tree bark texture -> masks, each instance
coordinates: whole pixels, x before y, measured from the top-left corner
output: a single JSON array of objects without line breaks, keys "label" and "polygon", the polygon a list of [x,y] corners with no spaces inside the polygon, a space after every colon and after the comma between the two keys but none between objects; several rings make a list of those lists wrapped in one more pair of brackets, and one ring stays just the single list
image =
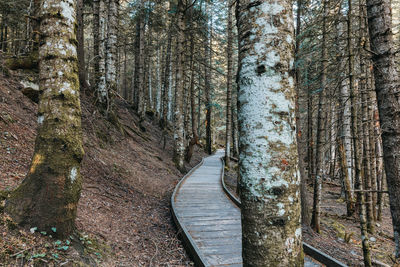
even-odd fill
[{"label": "tree bark texture", "polygon": [[185,59],[185,51],[184,47],[185,41],[185,9],[182,0],[179,0],[178,4],[177,37],[177,46],[176,51],[177,55],[176,74],[175,102],[174,123],[174,160],[175,164],[180,171],[184,173],[184,154],[185,150],[184,143],[184,120],[183,107],[184,101],[183,97],[184,91],[184,78],[183,67]]},{"label": "tree bark texture", "polygon": [[227,42],[227,87],[226,104],[227,102],[226,109],[226,120],[225,155],[225,166],[230,166],[231,148],[231,128],[232,122],[231,124],[232,115],[231,117],[232,89],[232,50],[233,37],[232,26],[232,20],[231,1],[228,1],[227,6],[228,4],[228,11]]},{"label": "tree bark texture", "polygon": [[239,96],[240,154],[239,166],[240,172],[240,195],[242,203],[242,214],[243,266],[304,266],[301,241],[300,202],[300,179],[297,168],[297,150],[295,132],[295,116],[294,103],[295,93],[293,71],[294,32],[291,1],[238,1],[237,10],[237,23],[239,35]]},{"label": "tree bark texture", "polygon": [[81,124],[81,113],[79,95],[79,84],[77,59],[76,36],[75,32],[76,28],[75,0],[47,0],[42,3],[41,17],[40,76],[40,99],[38,109],[38,131],[35,144],[35,150],[29,171],[22,183],[11,195],[6,204],[6,210],[17,223],[29,225],[43,231],[52,232],[51,228],[56,227],[56,235],[67,236],[74,230],[77,207],[81,189],[80,163],[83,156]]},{"label": "tree bark texture", "polygon": [[399,73],[395,62],[394,45],[392,29],[391,0],[367,0],[368,25],[371,44],[371,49],[374,53],[372,59],[374,68],[375,88],[377,95],[378,104],[382,133],[383,152],[387,183],[389,192],[390,207],[394,231],[394,236],[396,248],[396,258],[400,258],[400,160],[399,156],[400,146],[400,94]]}]

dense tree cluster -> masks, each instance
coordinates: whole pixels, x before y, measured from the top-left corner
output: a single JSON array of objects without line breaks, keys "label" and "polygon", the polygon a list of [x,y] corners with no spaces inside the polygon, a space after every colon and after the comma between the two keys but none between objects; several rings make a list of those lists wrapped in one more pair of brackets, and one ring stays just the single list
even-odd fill
[{"label": "dense tree cluster", "polygon": [[[117,127],[119,123],[114,105],[116,97],[122,99],[134,109],[140,119],[141,129],[146,130],[142,123],[147,117],[155,120],[166,135],[174,135],[174,161],[178,169],[184,174],[184,160],[190,162],[195,145],[201,146],[211,155],[217,145],[225,146],[225,162],[228,169],[232,158],[239,158],[239,185],[243,208],[243,256],[249,267],[273,261],[296,267],[302,259],[300,217],[300,197],[302,221],[319,233],[324,182],[340,184],[348,217],[359,215],[365,266],[372,266],[368,236],[374,233],[377,221],[381,220],[387,193],[389,197],[396,245],[396,257],[400,257],[400,162],[398,155],[400,148],[399,86],[400,0],[308,0],[278,1],[134,0],[130,1],[110,0],[2,0],[0,4],[0,58],[9,69],[34,69],[40,73],[39,128],[34,158],[28,176],[8,201],[7,210],[20,223],[32,223],[45,229],[58,225],[61,234],[70,232],[73,227],[80,190],[79,165],[83,155],[80,134],[79,84],[82,92],[91,95],[100,112]],[[68,184],[57,196],[46,195],[41,186],[45,184],[52,185]],[[65,206],[47,211],[35,199],[46,199],[46,205]],[[313,199],[308,199],[307,187],[313,187]]]}]

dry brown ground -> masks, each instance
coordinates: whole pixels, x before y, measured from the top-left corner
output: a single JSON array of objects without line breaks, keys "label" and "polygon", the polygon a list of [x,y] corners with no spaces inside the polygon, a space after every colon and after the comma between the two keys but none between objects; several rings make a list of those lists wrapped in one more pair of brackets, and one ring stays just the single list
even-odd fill
[{"label": "dry brown ground", "polygon": [[[78,209],[77,226],[82,240],[86,241],[83,246],[79,245],[71,246],[65,251],[53,239],[38,233],[31,234],[28,229],[16,227],[5,214],[0,213],[0,265],[31,265],[34,261],[48,265],[57,265],[68,262],[67,266],[75,262],[84,262],[92,265],[97,264],[103,266],[187,266],[192,264],[183,248],[171,219],[169,202],[171,194],[182,174],[177,171],[172,161],[172,139],[168,136],[166,149],[162,150],[162,133],[149,117],[143,124],[145,132],[139,130],[137,118],[128,104],[119,99],[116,104],[118,114],[125,133],[123,134],[111,124],[103,119],[93,106],[88,96],[82,99],[85,157],[82,164],[82,172],[84,179],[83,189]],[[19,85],[15,80],[0,77],[0,190],[12,190],[22,181],[29,166],[33,152],[36,123],[36,105],[18,90]],[[203,152],[197,150],[191,164],[186,166],[188,170],[200,161]]]},{"label": "dry brown ground", "polygon": [[[351,266],[363,266],[359,222],[356,216],[349,218],[346,217],[346,210],[345,205],[340,197],[340,187],[330,183],[324,184],[322,196],[321,213],[321,234],[317,234],[309,227],[303,225],[303,240],[309,244],[317,248],[336,259]],[[393,240],[393,233],[389,208],[386,204],[383,214],[382,222],[377,222],[376,232],[372,236],[377,240],[374,242],[370,242],[372,249],[372,255],[373,259],[392,266],[393,262],[392,258],[395,246]],[[235,170],[226,171],[225,180],[227,186],[232,192],[236,192],[236,183],[237,175]],[[349,244],[344,241],[344,234],[350,234],[351,238]],[[309,197],[311,197],[312,188],[309,188]]]}]

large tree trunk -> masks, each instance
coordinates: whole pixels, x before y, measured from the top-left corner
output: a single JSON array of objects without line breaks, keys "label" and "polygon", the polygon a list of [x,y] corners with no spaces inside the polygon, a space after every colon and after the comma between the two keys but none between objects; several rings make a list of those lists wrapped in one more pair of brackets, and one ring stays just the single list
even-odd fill
[{"label": "large tree trunk", "polygon": [[391,0],[367,0],[367,8],[369,32],[371,43],[371,48],[374,54],[372,58],[374,67],[375,83],[375,88],[377,96],[379,112],[382,131],[383,153],[387,180],[394,233],[396,252],[396,258],[400,258],[400,159],[397,157],[400,150],[400,105],[399,107],[400,96],[399,73],[396,65],[392,27]]},{"label": "large tree trunk", "polygon": [[[243,1],[238,1],[237,18],[237,23],[239,34],[239,113],[240,135],[240,195],[242,203],[242,218],[243,260],[244,266],[300,266],[304,265],[301,240],[300,205],[299,187],[300,179],[297,174],[297,150],[295,132],[295,118],[293,101],[295,96],[294,79],[289,73],[293,66],[294,57],[293,53],[294,43],[292,10],[291,1]],[[259,47],[263,47],[263,53],[259,52]]]},{"label": "large tree trunk", "polygon": [[52,227],[56,228],[56,235],[67,236],[74,230],[77,207],[81,189],[80,163],[83,156],[81,125],[81,114],[79,96],[79,81],[77,69],[77,60],[75,26],[76,20],[75,14],[76,0],[48,0],[46,5],[42,6],[41,19],[40,76],[40,98],[38,110],[38,130],[33,158],[28,175],[17,189],[11,195],[6,204],[6,210],[17,223],[34,226],[43,231],[52,232]]}]

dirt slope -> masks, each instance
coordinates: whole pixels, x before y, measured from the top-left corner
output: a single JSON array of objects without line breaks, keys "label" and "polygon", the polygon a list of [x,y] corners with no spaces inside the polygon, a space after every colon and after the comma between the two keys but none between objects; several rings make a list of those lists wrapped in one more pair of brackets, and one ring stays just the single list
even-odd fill
[{"label": "dirt slope", "polygon": [[[145,131],[139,130],[137,118],[128,104],[122,100],[116,100],[116,106],[124,134],[102,118],[91,102],[90,97],[84,96],[82,102],[85,156],[82,165],[84,183],[78,210],[77,226],[83,237],[97,243],[85,250],[86,256],[80,255],[74,247],[64,251],[55,245],[52,239],[37,233],[32,234],[26,229],[11,227],[5,216],[1,213],[0,232],[4,233],[0,239],[0,262],[6,265],[22,264],[29,265],[34,261],[42,260],[47,265],[78,261],[105,266],[186,266],[192,264],[183,248],[171,219],[169,200],[174,187],[182,175],[176,169],[172,161],[172,139],[168,136],[166,150],[162,149],[162,134],[156,124],[149,116],[143,124]],[[36,123],[36,105],[19,91],[19,83],[14,80],[0,77],[0,190],[9,190],[15,188],[25,176],[33,153]],[[191,164],[186,166],[188,170],[200,161],[203,152],[196,151]],[[59,249],[58,257],[50,257],[51,249]],[[46,242],[51,244],[50,248],[42,248]],[[43,258],[40,253],[47,254]]]}]

